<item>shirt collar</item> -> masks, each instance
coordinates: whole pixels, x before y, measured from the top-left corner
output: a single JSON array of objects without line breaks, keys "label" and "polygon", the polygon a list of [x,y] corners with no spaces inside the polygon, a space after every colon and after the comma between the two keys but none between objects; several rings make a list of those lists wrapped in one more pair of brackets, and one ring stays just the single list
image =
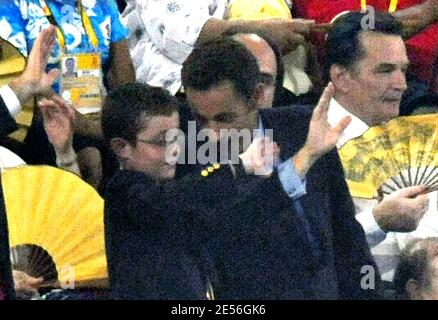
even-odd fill
[{"label": "shirt collar", "polygon": [[332,97],[328,112],[328,121],[331,126],[336,126],[344,117],[349,116],[353,119],[351,122],[343,132],[340,137],[337,143],[338,149],[351,139],[358,137],[364,134],[368,130],[369,126],[359,118],[351,113],[343,107]]}]

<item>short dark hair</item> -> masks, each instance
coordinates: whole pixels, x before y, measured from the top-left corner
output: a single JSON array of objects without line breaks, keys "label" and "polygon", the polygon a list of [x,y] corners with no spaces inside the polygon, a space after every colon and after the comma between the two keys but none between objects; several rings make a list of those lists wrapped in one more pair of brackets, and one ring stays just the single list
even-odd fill
[{"label": "short dark hair", "polygon": [[131,143],[135,143],[136,136],[143,126],[142,119],[145,116],[157,116],[161,115],[166,116],[172,115],[173,112],[178,111],[178,100],[172,96],[164,89],[139,83],[133,83],[124,85],[109,93],[104,102],[102,112],[102,129],[104,137],[107,142],[114,138],[122,138]]},{"label": "short dark hair", "polygon": [[[324,64],[326,77],[329,77],[330,69],[332,65],[337,64],[351,70],[359,60],[363,58],[365,52],[359,39],[359,35],[365,30],[362,26],[364,21],[368,19],[367,13],[359,12],[348,12],[335,20],[331,29],[328,34],[325,46]],[[372,32],[381,33],[391,35],[402,36],[402,25],[389,13],[376,11],[374,17],[374,28],[368,30]]]},{"label": "short dark hair", "polygon": [[257,86],[260,80],[260,73],[257,60],[245,46],[239,42],[229,37],[220,37],[198,44],[183,64],[182,75],[182,83],[185,89],[191,88],[202,91],[206,91],[226,81],[230,81],[241,98],[247,102],[253,97]]},{"label": "short dark hair", "polygon": [[402,252],[401,254],[399,263],[394,276],[394,284],[396,292],[403,298],[407,298],[406,287],[407,282],[411,279],[416,280],[422,289],[426,289],[430,287],[432,277],[431,268],[433,260],[438,257],[438,237],[431,237],[424,239],[416,239],[410,242]]},{"label": "short dark hair", "polygon": [[283,56],[275,40],[266,33],[264,30],[254,29],[246,25],[238,25],[240,26],[235,26],[228,29],[222,34],[225,36],[229,36],[231,37],[237,35],[254,34],[258,36],[264,40],[270,46],[274,53],[276,61],[277,67],[277,77],[278,78],[274,79],[275,85],[274,106],[279,99],[279,96],[283,87],[284,75],[284,67]]}]

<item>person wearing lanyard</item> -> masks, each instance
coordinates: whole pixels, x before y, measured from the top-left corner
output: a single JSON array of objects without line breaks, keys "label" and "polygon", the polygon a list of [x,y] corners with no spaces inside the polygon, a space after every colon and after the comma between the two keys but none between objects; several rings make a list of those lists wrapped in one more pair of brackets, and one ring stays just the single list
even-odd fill
[{"label": "person wearing lanyard", "polygon": [[[114,0],[107,1],[101,0],[68,0],[64,1],[46,0],[31,0],[5,1],[1,0],[0,5],[0,19],[2,27],[0,31],[0,37],[15,46],[26,57],[34,43],[36,38],[41,31],[53,24],[57,27],[58,42],[56,42],[49,61],[48,69],[59,67],[62,52],[74,55],[82,53],[100,53],[102,69],[108,89],[126,83],[135,81],[134,71],[130,58],[126,40],[127,32],[120,20],[120,15]],[[26,147],[29,152],[29,162],[54,164],[54,153],[43,130],[40,115],[34,115],[33,125],[29,131],[25,141]],[[97,121],[93,122],[77,113],[74,125],[76,134],[101,138],[100,126]],[[75,146],[81,149],[90,145],[94,145],[97,141],[80,141],[81,146]],[[52,88],[59,93],[59,82]],[[69,153],[70,158],[75,156],[72,148]]]}]

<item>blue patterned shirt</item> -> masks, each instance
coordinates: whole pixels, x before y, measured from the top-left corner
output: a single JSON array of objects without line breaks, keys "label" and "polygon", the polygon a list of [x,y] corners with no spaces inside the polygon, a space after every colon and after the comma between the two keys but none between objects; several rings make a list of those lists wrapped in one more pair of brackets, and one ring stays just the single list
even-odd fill
[{"label": "blue patterned shirt", "polygon": [[[118,42],[127,38],[127,31],[120,19],[120,15],[114,0],[82,0],[83,7],[90,20],[99,43],[97,50],[93,48],[83,24],[76,0],[44,0],[49,8],[57,25],[61,30],[65,39],[66,53],[70,54],[97,51],[101,52],[104,69],[108,67],[110,51],[110,43]],[[49,26],[50,22],[43,12],[41,0],[0,0],[0,37],[14,45],[23,55],[27,56],[40,32]],[[49,68],[58,67],[59,58],[61,51],[57,40],[49,61]]]}]

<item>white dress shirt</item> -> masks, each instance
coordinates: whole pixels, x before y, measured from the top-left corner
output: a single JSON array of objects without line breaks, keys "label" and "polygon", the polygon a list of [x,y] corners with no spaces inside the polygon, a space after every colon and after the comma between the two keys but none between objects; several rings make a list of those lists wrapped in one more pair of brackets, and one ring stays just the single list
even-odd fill
[{"label": "white dress shirt", "polygon": [[22,107],[18,98],[14,92],[8,85],[3,85],[5,86],[0,87],[0,95],[2,98],[12,117],[15,117],[22,109]]},{"label": "white dress shirt", "polygon": [[[21,105],[16,95],[13,91],[8,85],[3,85],[5,86],[0,87],[0,95],[9,111],[12,117],[16,116],[21,110]],[[5,148],[0,146],[0,170],[25,164],[24,160],[23,160],[17,155],[9,150]]]}]

